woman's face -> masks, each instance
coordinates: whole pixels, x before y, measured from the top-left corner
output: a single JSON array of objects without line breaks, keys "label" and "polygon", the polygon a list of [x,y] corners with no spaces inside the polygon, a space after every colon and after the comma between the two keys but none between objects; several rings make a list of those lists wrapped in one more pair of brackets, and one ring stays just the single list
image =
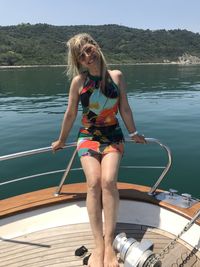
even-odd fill
[{"label": "woman's face", "polygon": [[85,67],[89,67],[97,64],[98,62],[99,64],[100,55],[99,51],[97,47],[98,46],[96,46],[92,44],[88,43],[84,45],[83,45],[80,50],[80,54],[78,56],[78,60],[82,66],[83,65]]}]

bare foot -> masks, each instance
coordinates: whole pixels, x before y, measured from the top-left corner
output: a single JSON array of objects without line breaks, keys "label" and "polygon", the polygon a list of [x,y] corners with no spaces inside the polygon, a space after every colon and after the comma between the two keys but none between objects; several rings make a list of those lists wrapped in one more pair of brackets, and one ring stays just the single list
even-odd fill
[{"label": "bare foot", "polygon": [[103,262],[104,254],[104,250],[102,249],[94,249],[94,250],[91,255],[88,261],[88,267],[104,267]]},{"label": "bare foot", "polygon": [[112,246],[110,245],[105,247],[104,262],[104,267],[120,267],[119,263],[118,262],[116,254]]}]

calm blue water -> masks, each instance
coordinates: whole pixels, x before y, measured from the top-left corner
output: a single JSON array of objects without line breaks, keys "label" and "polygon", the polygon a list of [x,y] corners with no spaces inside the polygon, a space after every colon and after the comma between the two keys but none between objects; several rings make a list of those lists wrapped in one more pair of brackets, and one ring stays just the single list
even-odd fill
[{"label": "calm blue water", "polygon": [[[200,66],[154,65],[135,65],[133,66],[117,66],[124,74],[127,84],[127,91],[129,102],[132,108],[138,131],[148,137],[156,138],[170,147],[173,157],[173,164],[170,171],[160,186],[163,189],[173,188],[178,189],[181,194],[187,192],[200,198],[200,173],[199,169],[200,155],[200,143],[199,139],[200,129]],[[48,146],[58,137],[63,116],[68,100],[68,90],[69,86],[63,67],[54,68],[0,69],[0,155],[3,155]],[[64,169],[66,165],[72,150],[62,151],[55,154],[49,153],[28,158],[17,159],[4,162],[0,162],[0,183],[20,177],[51,170]],[[157,144],[141,145],[129,143],[126,147],[126,151],[121,165],[166,165],[167,158],[165,153]],[[0,197],[2,198],[58,184],[62,173],[31,179],[7,185],[0,186]],[[118,180],[127,182],[153,185],[161,171],[157,169],[153,170],[143,170],[137,169],[131,170],[121,169]],[[79,107],[79,114],[67,142],[75,141],[81,118],[81,107]],[[72,183],[85,180],[82,172],[71,172],[68,182]],[[127,132],[120,118],[118,118],[126,136]],[[76,159],[74,166],[79,166],[79,159]]]}]

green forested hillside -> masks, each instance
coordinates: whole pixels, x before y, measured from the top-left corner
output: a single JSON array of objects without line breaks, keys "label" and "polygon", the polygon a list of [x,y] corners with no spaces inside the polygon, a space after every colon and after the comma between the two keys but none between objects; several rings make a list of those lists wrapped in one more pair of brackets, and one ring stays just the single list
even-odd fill
[{"label": "green forested hillside", "polygon": [[21,24],[16,26],[8,26],[0,27],[0,65],[10,65],[45,64],[66,64],[66,50],[65,43],[72,35],[82,32],[86,32],[91,34],[99,43],[106,56],[108,63],[117,63],[162,62],[165,60],[174,61],[185,53],[200,57],[200,34],[191,32],[186,30],[160,30],[154,31],[137,29],[116,25],[90,26],[54,26],[46,24],[38,24],[34,25],[28,24]]}]

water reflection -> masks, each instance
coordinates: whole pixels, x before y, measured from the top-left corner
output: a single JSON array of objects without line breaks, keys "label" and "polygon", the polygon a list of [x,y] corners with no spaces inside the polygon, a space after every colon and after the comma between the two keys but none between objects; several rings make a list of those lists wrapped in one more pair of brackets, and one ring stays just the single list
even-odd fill
[{"label": "water reflection", "polygon": [[196,65],[197,66],[190,66],[168,65],[136,65],[134,66],[122,66],[119,68],[123,71],[127,85],[127,92],[134,92],[138,91],[142,92],[149,91],[154,92],[164,90],[195,90],[200,90],[200,66]]},{"label": "water reflection", "polygon": [[64,72],[64,68],[58,67],[60,68],[30,68],[14,69],[0,70],[0,96],[10,96],[29,97],[33,95],[54,95],[58,93],[66,93],[68,89],[68,81],[66,76]]},{"label": "water reflection", "polygon": [[47,113],[51,111],[55,108],[59,108],[66,104],[66,97],[65,95],[65,99],[59,96],[57,97],[42,96],[39,96],[35,97],[13,97],[1,98],[1,101],[0,112],[11,112],[28,113],[37,112],[35,113],[43,112],[47,112]]},{"label": "water reflection", "polygon": [[[110,66],[114,69],[117,68],[123,71],[127,85],[127,92],[144,92],[149,91],[153,92],[165,90],[175,91],[176,90],[200,90],[200,66],[161,65],[128,65],[124,66]],[[69,88],[69,82],[65,74],[65,69],[61,67],[57,68],[42,68],[14,69],[0,70],[0,97],[5,97],[14,96],[23,97],[51,95],[55,96],[61,93],[67,95]]]},{"label": "water reflection", "polygon": [[[60,68],[37,68],[0,70],[0,99],[1,103],[0,108],[0,112],[18,112],[23,113],[36,112],[53,113],[57,114],[63,111],[63,107],[66,107],[68,100],[68,95],[69,83],[64,72],[64,68],[58,67]],[[123,71],[127,85],[128,98],[132,100],[132,98],[138,99],[142,98],[151,100],[162,99],[199,99],[200,83],[200,66],[194,66],[162,65],[134,65],[132,66],[117,66],[117,67]],[[81,109],[80,104],[79,106],[79,112]],[[111,67],[116,68],[116,66]]]}]

